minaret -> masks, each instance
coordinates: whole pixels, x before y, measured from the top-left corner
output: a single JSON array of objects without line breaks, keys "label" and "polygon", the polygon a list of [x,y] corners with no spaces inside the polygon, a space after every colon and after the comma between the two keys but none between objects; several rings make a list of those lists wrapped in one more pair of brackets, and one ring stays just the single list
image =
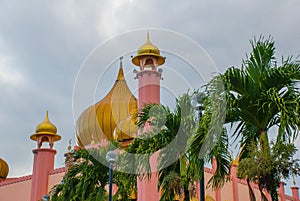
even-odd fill
[{"label": "minaret", "polygon": [[138,80],[138,108],[141,109],[145,103],[156,103],[160,104],[160,83],[162,71],[158,67],[165,63],[165,58],[160,55],[160,50],[150,42],[149,32],[147,35],[146,43],[139,48],[136,56],[132,58],[132,63],[139,67],[141,70],[136,73],[136,77]]},{"label": "minaret", "polygon": [[[132,58],[132,63],[141,68],[136,73],[136,77],[138,80],[138,109],[143,109],[144,104],[151,103],[155,103],[160,104],[160,83],[162,71],[158,67],[165,63],[165,58],[160,55],[160,51],[157,47],[152,44],[150,40],[149,33],[147,33],[147,38],[145,44],[140,47],[137,52],[136,56]],[[160,197],[160,193],[157,189],[158,183],[158,179],[157,172],[153,172],[150,181],[146,180],[138,180],[138,201],[158,201]],[[157,156],[154,154],[155,156],[151,157],[150,162],[151,168],[155,168],[157,164],[156,163]]]},{"label": "minaret", "polygon": [[[54,157],[57,151],[53,147],[55,141],[59,141],[62,137],[57,134],[57,129],[54,124],[49,121],[48,114],[47,110],[46,116],[43,122],[39,124],[36,128],[36,133],[31,135],[30,139],[36,141],[37,141],[37,149],[33,150],[34,155],[34,159],[32,179],[31,193],[31,197],[30,201],[36,201],[40,200],[43,196],[48,193],[48,180],[50,171],[54,170]],[[42,148],[44,142],[49,142],[49,147]]]}]

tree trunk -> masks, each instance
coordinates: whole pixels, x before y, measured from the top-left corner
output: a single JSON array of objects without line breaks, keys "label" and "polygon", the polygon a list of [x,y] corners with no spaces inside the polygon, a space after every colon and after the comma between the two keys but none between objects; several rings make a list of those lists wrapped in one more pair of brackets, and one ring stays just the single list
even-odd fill
[{"label": "tree trunk", "polygon": [[248,178],[246,179],[249,192],[250,201],[256,201],[255,195],[252,188],[250,184],[250,180]]},{"label": "tree trunk", "polygon": [[184,201],[189,201],[189,194],[190,194],[187,186],[185,184],[184,189]]},{"label": "tree trunk", "polygon": [[270,153],[270,148],[268,138],[267,132],[266,130],[262,130],[261,132],[260,139],[259,138],[261,148],[264,154],[265,154],[269,155]]},{"label": "tree trunk", "polygon": [[[266,156],[270,155],[270,148],[268,138],[267,132],[264,129],[262,132],[261,130],[260,141],[261,149]],[[268,185],[267,188],[269,189],[267,189],[270,193],[272,200],[273,201],[278,201],[278,193],[277,191],[279,184],[276,180],[273,175],[269,175],[273,182],[272,181],[272,185]]]}]

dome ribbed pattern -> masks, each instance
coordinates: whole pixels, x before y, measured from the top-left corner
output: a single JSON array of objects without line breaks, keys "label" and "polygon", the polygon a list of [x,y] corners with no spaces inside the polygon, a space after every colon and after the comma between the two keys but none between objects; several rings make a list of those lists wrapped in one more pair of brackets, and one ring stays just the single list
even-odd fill
[{"label": "dome ribbed pattern", "polygon": [[137,133],[138,128],[137,127],[136,122],[136,118],[133,117],[135,116],[131,116],[126,119],[120,122],[117,126],[114,131],[114,139],[118,141],[121,141],[125,139],[132,139]]},{"label": "dome ribbed pattern", "polygon": [[[95,104],[91,106],[82,113],[78,119],[76,125],[76,137],[78,145],[83,146],[91,144],[91,142],[99,142],[103,139],[113,139],[113,134],[116,127],[120,122],[137,113],[137,100],[131,92],[124,78],[122,65],[119,70],[118,76],[116,81],[109,93],[100,101]],[[133,137],[123,135],[124,138],[131,138]],[[118,140],[124,140],[123,138]]]}]

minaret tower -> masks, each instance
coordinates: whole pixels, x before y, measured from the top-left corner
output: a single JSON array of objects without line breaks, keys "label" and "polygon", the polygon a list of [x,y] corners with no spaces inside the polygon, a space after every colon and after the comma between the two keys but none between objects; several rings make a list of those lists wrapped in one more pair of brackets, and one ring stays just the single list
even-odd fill
[{"label": "minaret tower", "polygon": [[136,77],[138,80],[138,108],[141,109],[145,103],[160,103],[160,83],[162,71],[157,68],[165,63],[165,58],[160,55],[160,50],[150,42],[149,32],[147,34],[147,38],[145,44],[140,47],[137,52],[137,55],[132,59],[132,63],[139,67],[141,70],[136,73]]},{"label": "minaret tower", "polygon": [[[48,193],[48,180],[50,171],[54,170],[54,157],[57,151],[53,147],[55,141],[59,141],[61,138],[61,136],[57,134],[57,129],[54,124],[49,121],[48,114],[47,110],[46,116],[43,122],[39,124],[36,128],[36,133],[31,135],[30,139],[37,142],[37,149],[33,150],[34,155],[34,159],[32,179],[31,193],[31,197],[30,201],[36,201],[40,200],[43,196]],[[49,142],[49,147],[42,148],[44,142]]]},{"label": "minaret tower", "polygon": [[[138,80],[138,109],[142,109],[144,106],[144,104],[151,103],[155,103],[160,104],[160,83],[162,72],[162,70],[157,68],[165,63],[165,58],[160,55],[160,50],[154,45],[150,41],[149,33],[147,33],[147,38],[145,44],[140,47],[137,52],[136,56],[132,58],[132,63],[139,67],[139,71],[137,71],[136,76]],[[160,198],[160,194],[157,189],[158,183],[158,179],[157,172],[153,172],[150,181],[146,180],[138,180],[138,201],[158,201]],[[157,163],[156,162],[157,157],[155,153],[150,159],[151,169],[156,168]]]}]

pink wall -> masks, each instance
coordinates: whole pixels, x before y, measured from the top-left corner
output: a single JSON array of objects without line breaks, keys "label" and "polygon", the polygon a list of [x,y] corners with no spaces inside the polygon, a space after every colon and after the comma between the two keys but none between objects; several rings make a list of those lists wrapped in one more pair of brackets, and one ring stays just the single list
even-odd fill
[{"label": "pink wall", "polygon": [[64,175],[65,175],[65,169],[64,167],[62,168],[57,169],[50,173],[49,180],[48,192],[50,192],[51,191],[53,186],[57,184],[61,183],[62,180]]},{"label": "pink wall", "polygon": [[[0,183],[0,201],[30,201],[32,179],[31,174],[30,176],[26,176],[18,178],[4,180],[4,181]],[[50,191],[53,186],[59,183],[62,179],[65,173],[63,168],[59,168],[50,173],[49,180],[48,184],[49,184],[48,188],[48,192]]]},{"label": "pink wall", "polygon": [[[31,180],[32,179],[28,180],[25,179],[20,182],[12,183],[7,185],[1,186],[0,187],[0,200],[3,201],[17,201],[19,200],[24,201],[28,201],[30,200],[31,188]],[[2,182],[1,181],[0,185],[5,182],[6,181]]]}]

